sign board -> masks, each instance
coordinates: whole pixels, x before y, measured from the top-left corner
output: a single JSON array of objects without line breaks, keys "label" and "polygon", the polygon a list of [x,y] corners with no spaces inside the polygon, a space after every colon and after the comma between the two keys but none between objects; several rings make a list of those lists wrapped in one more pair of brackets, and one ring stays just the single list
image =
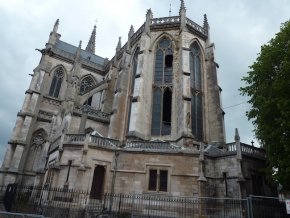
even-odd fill
[{"label": "sign board", "polygon": [[286,200],[285,201],[287,214],[290,214],[290,199]]}]

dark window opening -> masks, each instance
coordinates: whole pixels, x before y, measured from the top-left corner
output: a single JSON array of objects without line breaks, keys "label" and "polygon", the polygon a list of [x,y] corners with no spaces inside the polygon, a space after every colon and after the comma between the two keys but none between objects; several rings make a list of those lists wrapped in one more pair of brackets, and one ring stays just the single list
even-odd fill
[{"label": "dark window opening", "polygon": [[85,102],[84,105],[88,105],[91,106],[92,104],[92,100],[93,96],[89,97]]},{"label": "dark window opening", "polygon": [[163,98],[163,120],[162,120],[164,124],[170,125],[171,123],[171,107],[172,95],[171,91],[167,89],[164,93]]},{"label": "dark window opening", "polygon": [[148,189],[151,191],[156,191],[157,189],[157,170],[150,170],[149,173],[149,185]]},{"label": "dark window opening", "polygon": [[223,172],[223,176],[225,185],[225,196],[228,197],[228,190],[227,177],[227,172]]},{"label": "dark window opening", "polygon": [[166,55],[165,58],[165,67],[167,68],[171,68],[172,66],[173,59],[173,55]]},{"label": "dark window opening", "polygon": [[203,139],[203,111],[202,90],[202,72],[200,54],[200,49],[197,43],[196,42],[191,45],[190,52],[189,63],[190,61],[190,83],[192,91],[191,102],[191,114],[192,132],[197,140],[202,141]]},{"label": "dark window opening", "polygon": [[103,166],[97,165],[95,169],[94,170],[93,180],[92,183],[90,195],[90,198],[94,199],[98,199],[100,200],[103,194],[103,190],[105,175],[105,167]]},{"label": "dark window opening", "polygon": [[164,92],[163,97],[163,105],[162,116],[163,114],[162,121],[162,128],[161,135],[169,135],[171,131],[171,110],[172,94],[170,90],[168,89]]},{"label": "dark window opening", "polygon": [[72,160],[69,160],[68,163],[68,170],[66,180],[66,184],[68,182],[71,168],[72,164]]},{"label": "dark window opening", "polygon": [[63,69],[61,68],[57,68],[54,74],[54,77],[53,77],[49,92],[49,96],[55,97],[57,98],[59,94],[62,82],[62,81],[64,74]]},{"label": "dark window opening", "polygon": [[159,190],[162,191],[167,192],[168,176],[168,171],[166,170],[160,170],[160,177],[159,186]]},{"label": "dark window opening", "polygon": [[251,176],[252,178],[252,182],[253,194],[256,195],[261,195],[265,194],[263,192],[263,187],[262,176],[258,175],[253,175]]},{"label": "dark window opening", "polygon": [[[172,83],[173,77],[173,57],[172,44],[170,39],[164,37],[159,41],[157,49],[155,59],[155,69],[153,89],[152,123],[151,130],[152,135],[171,135],[171,126],[172,92],[170,89]],[[160,88],[160,90],[156,91]]]}]

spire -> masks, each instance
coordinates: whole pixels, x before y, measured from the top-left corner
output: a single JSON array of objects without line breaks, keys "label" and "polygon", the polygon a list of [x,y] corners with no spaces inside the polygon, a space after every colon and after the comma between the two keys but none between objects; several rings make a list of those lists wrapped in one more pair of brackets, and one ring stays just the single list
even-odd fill
[{"label": "spire", "polygon": [[91,36],[85,50],[89,52],[90,53],[94,54],[95,52],[95,46],[96,30],[96,25],[95,25],[93,30],[91,34]]},{"label": "spire", "polygon": [[146,18],[152,19],[153,18],[153,14],[151,9],[152,8],[148,9],[146,14]]},{"label": "spire", "polygon": [[54,33],[57,33],[58,28],[59,24],[59,19],[57,19],[54,25],[53,30]]},{"label": "spire", "polygon": [[79,42],[79,45],[75,55],[75,62],[79,62],[80,60],[80,56],[82,44],[82,43],[81,39]]},{"label": "spire", "polygon": [[185,5],[184,0],[181,0],[180,11],[179,9],[179,14],[181,14],[181,12],[186,12],[186,8]]},{"label": "spire", "polygon": [[180,28],[182,31],[187,30],[186,25],[186,10],[184,2],[184,0],[181,0],[180,8],[179,12],[180,20]]},{"label": "spire", "polygon": [[134,29],[133,25],[131,25],[128,35],[127,47],[126,48],[129,54],[130,51],[131,45],[131,38],[134,34]]},{"label": "spire", "polygon": [[116,49],[116,51],[119,51],[121,48],[121,37],[119,37],[119,39]]},{"label": "spire", "polygon": [[145,30],[144,32],[149,35],[150,35],[150,29],[151,21],[153,17],[153,13],[152,13],[151,9],[148,9],[146,15]]},{"label": "spire", "polygon": [[205,13],[204,15],[203,28],[207,30],[208,30],[209,24],[208,23],[207,16]]},{"label": "spire", "polygon": [[54,24],[53,29],[50,33],[49,37],[48,42],[46,45],[46,47],[47,49],[56,44],[57,40],[59,39],[61,35],[57,33],[59,24],[59,19],[57,19]]},{"label": "spire", "polygon": [[235,128],[235,138],[234,136],[235,140],[235,141],[239,141],[240,139],[239,133],[237,128]]},{"label": "spire", "polygon": [[134,29],[133,25],[131,25],[128,35],[130,37],[132,37],[134,33]]}]

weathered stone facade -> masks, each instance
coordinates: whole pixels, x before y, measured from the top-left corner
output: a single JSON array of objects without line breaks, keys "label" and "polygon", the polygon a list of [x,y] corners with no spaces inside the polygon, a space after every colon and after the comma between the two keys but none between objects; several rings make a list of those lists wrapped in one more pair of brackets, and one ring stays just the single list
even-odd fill
[{"label": "weathered stone facade", "polygon": [[127,42],[122,47],[120,38],[114,56],[110,61],[95,54],[95,27],[85,51],[80,44],[76,47],[60,40],[58,29],[59,22],[57,19],[45,48],[40,51],[42,55],[40,64],[35,68],[30,87],[27,91],[23,106],[19,113],[1,170],[0,184],[14,183],[57,186],[91,191],[91,196],[97,198],[105,192],[146,193],[159,193],[183,196],[241,197],[253,192],[253,178],[263,185],[261,191],[267,191],[263,176],[259,170],[265,166],[265,154],[264,150],[241,143],[237,132],[235,143],[226,144],[225,140],[223,112],[220,100],[220,88],[217,82],[217,66],[214,56],[214,46],[209,37],[209,25],[205,14],[203,26],[200,26],[186,17],[186,8],[181,0],[180,15],[175,17],[153,18],[152,10],[147,11],[145,23],[135,32],[133,26],[130,29]]}]

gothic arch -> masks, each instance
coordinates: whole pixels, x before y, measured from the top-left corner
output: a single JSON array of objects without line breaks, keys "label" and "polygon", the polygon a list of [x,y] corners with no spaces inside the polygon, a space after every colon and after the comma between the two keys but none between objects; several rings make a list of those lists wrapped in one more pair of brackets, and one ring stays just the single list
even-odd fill
[{"label": "gothic arch", "polygon": [[61,90],[66,77],[66,73],[65,69],[63,65],[57,65],[51,70],[50,75],[52,74],[52,77],[50,86],[48,94],[50,96],[58,98],[61,93]]},{"label": "gothic arch", "polygon": [[174,50],[179,48],[177,40],[175,40],[175,39],[171,34],[164,32],[158,36],[151,44],[149,48],[149,50],[155,51],[157,47],[157,45],[162,38],[165,37],[169,38],[173,43],[172,42],[173,47],[173,51]]},{"label": "gothic arch", "polygon": [[174,48],[174,42],[171,37],[164,34],[162,34],[157,42],[154,50],[155,54],[153,83],[152,96],[151,135],[171,135],[171,126],[172,108],[173,94],[172,90],[173,86],[173,70]]},{"label": "gothic arch", "polygon": [[45,147],[46,146],[44,146],[47,140],[47,132],[42,128],[39,129],[33,132],[30,142],[29,153],[29,157],[26,162],[26,169],[29,170],[36,171],[40,169],[40,167],[45,167],[40,164],[41,163],[46,163],[42,160],[46,157],[46,153],[45,155],[43,154]]},{"label": "gothic arch", "polygon": [[64,78],[67,78],[67,71],[65,67],[63,66],[65,65],[59,64],[55,66],[50,70],[49,75],[53,74],[56,69],[58,68],[62,68],[62,69],[64,73]]},{"label": "gothic arch", "polygon": [[189,55],[190,77],[191,102],[191,126],[192,132],[195,137],[197,141],[202,141],[204,137],[204,114],[203,110],[204,106],[203,104],[204,100],[204,79],[205,81],[203,65],[202,48],[197,41],[193,41],[190,45],[189,50]]},{"label": "gothic arch", "polygon": [[84,94],[93,87],[97,84],[97,80],[95,78],[92,74],[86,74],[88,75],[84,75],[80,80],[79,86],[80,86],[79,90],[79,94],[82,95]]},{"label": "gothic arch", "polygon": [[47,138],[47,134],[45,130],[42,128],[39,129],[33,132],[31,140],[31,146],[37,146],[41,145],[45,143]]},{"label": "gothic arch", "polygon": [[203,47],[202,44],[201,44],[199,39],[197,38],[192,38],[194,39],[190,40],[189,45],[189,49],[194,43],[198,43],[197,44],[199,47],[201,52],[202,60],[205,60],[205,52]]}]

